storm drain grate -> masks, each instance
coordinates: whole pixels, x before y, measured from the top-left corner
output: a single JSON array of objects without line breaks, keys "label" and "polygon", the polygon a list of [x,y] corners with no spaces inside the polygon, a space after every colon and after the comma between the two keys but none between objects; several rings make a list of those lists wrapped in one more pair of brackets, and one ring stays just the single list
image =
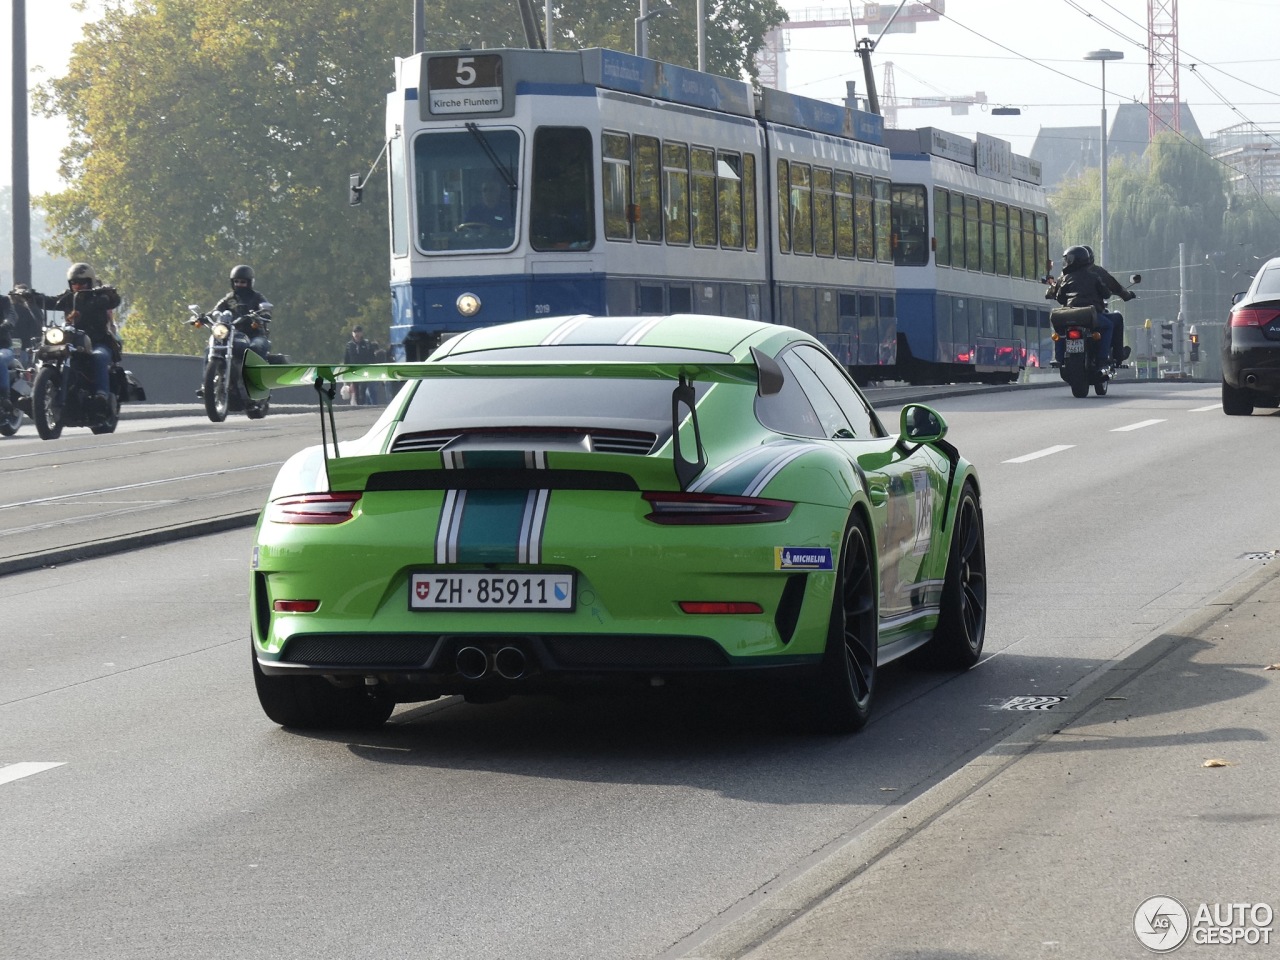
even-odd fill
[{"label": "storm drain grate", "polygon": [[995,704],[996,709],[1025,711],[1036,710],[1049,710],[1067,699],[1065,696],[1018,696]]},{"label": "storm drain grate", "polygon": [[1261,550],[1259,551],[1250,551],[1241,555],[1238,559],[1255,560],[1265,562],[1274,559],[1280,551],[1274,550]]}]

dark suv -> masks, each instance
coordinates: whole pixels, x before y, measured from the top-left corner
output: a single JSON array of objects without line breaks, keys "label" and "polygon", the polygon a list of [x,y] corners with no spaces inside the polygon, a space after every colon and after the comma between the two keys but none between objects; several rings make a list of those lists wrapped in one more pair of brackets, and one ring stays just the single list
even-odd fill
[{"label": "dark suv", "polygon": [[1255,276],[1248,290],[1234,301],[1224,333],[1222,355],[1222,405],[1225,415],[1250,416],[1255,406],[1280,407],[1280,257],[1266,262]]}]

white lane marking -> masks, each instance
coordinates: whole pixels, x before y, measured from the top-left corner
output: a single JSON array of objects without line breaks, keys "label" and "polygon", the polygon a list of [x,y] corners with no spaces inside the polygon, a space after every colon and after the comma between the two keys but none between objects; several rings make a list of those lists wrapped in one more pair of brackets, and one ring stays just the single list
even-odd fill
[{"label": "white lane marking", "polygon": [[1022,463],[1058,453],[1072,448],[1075,445],[1057,445],[1030,454],[1004,461],[1004,463]]},{"label": "white lane marking", "polygon": [[20,762],[0,767],[0,784],[7,783],[51,769],[64,765],[64,762]]},{"label": "white lane marking", "polygon": [[1165,419],[1150,419],[1118,428],[1114,428],[1109,432],[1125,432],[1139,429],[1160,423],[1165,422]]},{"label": "white lane marking", "polygon": [[1201,412],[1216,411],[1221,409],[1221,403],[1216,403],[1211,405],[1191,409],[1187,412]]}]

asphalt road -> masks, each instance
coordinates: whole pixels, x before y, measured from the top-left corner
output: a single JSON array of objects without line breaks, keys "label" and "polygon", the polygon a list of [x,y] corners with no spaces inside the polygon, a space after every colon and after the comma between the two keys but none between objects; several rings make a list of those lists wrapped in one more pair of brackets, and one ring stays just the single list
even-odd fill
[{"label": "asphalt road", "polygon": [[[246,638],[248,529],[6,576],[0,616],[10,627],[0,656],[0,770],[23,762],[60,764],[0,785],[0,902],[6,951],[31,960],[66,957],[638,958],[690,956],[754,909],[763,893],[820,869],[826,857],[1021,728],[1029,714],[1007,708],[1017,697],[1074,696],[1111,664],[1252,572],[1280,537],[1261,497],[1274,474],[1280,416],[1222,417],[1214,385],[1148,384],[1077,402],[1063,388],[938,398],[954,440],[982,471],[992,594],[986,656],[962,677],[887,669],[872,724],[855,738],[813,739],[789,733],[766,704],[737,698],[658,697],[583,701],[517,700],[481,707],[452,700],[399,708],[387,730],[355,739],[286,734],[263,718],[252,695]],[[164,500],[202,499],[195,480],[282,459],[292,434],[254,450],[257,439],[197,424],[123,431],[114,439],[144,454],[174,446],[152,461],[93,440],[102,491],[120,485],[112,470],[148,479],[146,463],[170,463]],[[1086,883],[1089,865],[1067,865],[1061,883]],[[208,461],[209,435],[228,440]],[[157,508],[124,501],[137,518]],[[286,429],[286,418],[253,426]],[[110,513],[106,491],[93,509]],[[979,911],[955,922],[985,922]],[[9,440],[0,455],[21,454]]]}]

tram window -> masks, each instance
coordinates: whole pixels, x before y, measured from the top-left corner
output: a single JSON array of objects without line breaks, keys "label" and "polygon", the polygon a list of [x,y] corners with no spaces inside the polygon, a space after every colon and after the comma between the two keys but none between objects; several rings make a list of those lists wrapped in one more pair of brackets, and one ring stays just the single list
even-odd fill
[{"label": "tram window", "polygon": [[602,180],[603,206],[606,240],[630,240],[632,235],[632,224],[628,213],[631,206],[631,150],[630,137],[624,134],[602,133]]},{"label": "tram window", "polygon": [[962,194],[952,193],[950,199],[950,210],[949,214],[950,232],[949,244],[951,253],[950,262],[952,267],[963,269],[966,264],[964,209],[965,205],[965,198]]},{"label": "tram window", "polygon": [[873,182],[874,222],[875,238],[875,258],[881,262],[892,262],[892,259],[890,181],[876,178]]},{"label": "tram window", "polygon": [[834,201],[834,222],[836,241],[836,253],[838,257],[849,259],[855,258],[854,232],[853,174],[843,171],[835,171],[833,179]]},{"label": "tram window", "polygon": [[964,225],[966,260],[965,265],[967,269],[977,271],[981,269],[981,255],[979,237],[979,201],[977,197],[965,196],[964,201]]},{"label": "tram window", "polygon": [[813,254],[813,240],[811,190],[812,171],[810,165],[792,162],[790,166],[790,189],[791,197],[790,206],[792,219],[791,226],[792,249],[795,254]]},{"label": "tram window", "polygon": [[858,363],[864,366],[874,366],[879,364],[879,326],[876,307],[876,296],[872,294],[858,294],[858,342],[859,346]]},{"label": "tram window", "polygon": [[1023,211],[1022,218],[1023,273],[1027,279],[1039,279],[1043,272],[1043,268],[1037,263],[1035,251],[1034,216],[1031,211]]},{"label": "tram window", "polygon": [[[516,192],[507,178],[520,169],[521,139],[515,130],[484,128],[480,133],[481,140],[467,132],[421,133],[413,141],[413,182],[418,244],[426,252],[450,252],[460,250],[493,250],[510,248],[515,243],[516,211]],[[499,204],[505,191],[506,206],[495,209],[491,204],[484,207],[490,215],[482,218],[475,212],[480,206],[486,184],[496,188]]]},{"label": "tram window", "polygon": [[952,356],[946,358],[949,362],[954,360],[969,361],[973,344],[973,332],[971,328],[971,320],[977,320],[971,314],[970,305],[971,301],[967,297],[951,297],[951,328],[952,338],[951,342]]},{"label": "tram window", "polygon": [[980,230],[981,268],[982,272],[990,274],[995,273],[994,204],[983,198],[980,202]]},{"label": "tram window", "polygon": [[934,310],[936,328],[934,349],[936,358],[944,362],[949,362],[953,352],[952,345],[954,341],[951,297],[944,294],[940,294],[935,297]]},{"label": "tram window", "polygon": [[638,289],[639,313],[643,315],[661,315],[667,312],[665,308],[663,290],[661,286],[646,284],[641,284]]},{"label": "tram window", "polygon": [[840,332],[837,308],[838,300],[836,293],[828,289],[824,289],[819,292],[816,303],[816,328],[819,334],[836,334]]},{"label": "tram window", "polygon": [[688,245],[690,241],[689,204],[689,175],[688,146],[683,143],[664,141],[663,146],[663,170],[665,203],[664,216],[667,244]]},{"label": "tram window", "polygon": [[634,228],[637,241],[655,243],[662,242],[662,223],[663,219],[660,184],[661,180],[659,142],[656,138],[636,135],[633,142],[633,197],[637,208]]},{"label": "tram window", "polygon": [[1006,301],[999,301],[997,304],[997,312],[998,336],[1005,339],[1009,339],[1014,338],[1012,308],[1012,304]]},{"label": "tram window", "polygon": [[1009,207],[1009,245],[1010,275],[1016,278],[1025,276],[1023,264],[1022,243],[1022,211],[1015,207]]},{"label": "tram window", "polygon": [[857,176],[855,180],[854,207],[854,222],[855,244],[858,259],[870,260],[875,258],[873,226],[874,219],[872,199],[871,177]]},{"label": "tram window", "polygon": [[1035,228],[1035,245],[1038,268],[1037,277],[1041,270],[1047,270],[1049,262],[1048,237],[1048,219],[1046,214],[1035,214],[1034,218]]},{"label": "tram window", "polygon": [[594,189],[592,171],[592,140],[590,132],[583,128],[540,127],[535,131],[533,148],[530,241],[535,250],[587,250],[595,243]]},{"label": "tram window", "polygon": [[390,203],[390,219],[392,255],[396,257],[406,256],[408,252],[409,233],[408,220],[408,191],[405,164],[403,154],[405,138],[398,137],[390,141],[388,148],[388,172]]},{"label": "tram window", "polygon": [[792,249],[790,225],[791,221],[789,180],[789,161],[779,159],[777,163],[777,176],[776,180],[777,190],[779,251],[783,253],[790,253]]},{"label": "tram window", "polygon": [[995,209],[995,273],[1004,276],[1008,276],[1010,272],[1009,264],[1008,223],[1009,207],[1005,204],[996,204]]},{"label": "tram window", "polygon": [[933,233],[936,239],[935,262],[941,266],[949,266],[951,262],[950,256],[949,231],[949,209],[948,205],[949,195],[948,191],[934,187],[934,198]]},{"label": "tram window", "polygon": [[741,249],[743,245],[742,197],[741,155],[736,153],[720,153],[717,166],[717,195],[719,210],[720,240],[722,248]]},{"label": "tram window", "polygon": [[672,285],[668,291],[670,313],[692,313],[692,292],[690,286]]},{"label": "tram window", "polygon": [[693,147],[691,151],[692,187],[691,207],[694,245],[702,247],[714,247],[718,243],[715,153],[710,148]]},{"label": "tram window", "polygon": [[892,191],[892,206],[893,261],[898,265],[916,266],[928,264],[928,222],[925,187],[917,185],[894,185]]},{"label": "tram window", "polygon": [[880,337],[879,348],[879,362],[883,365],[891,364],[894,360],[897,330],[895,304],[894,296],[882,295],[878,298],[880,315],[879,322]]},{"label": "tram window", "polygon": [[813,217],[813,226],[815,242],[815,254],[824,257],[833,257],[835,252],[833,212],[832,171],[824,168],[814,168],[812,187]]},{"label": "tram window", "polygon": [[1000,336],[999,315],[996,301],[982,301],[982,327],[983,337],[994,338]]},{"label": "tram window", "polygon": [[802,287],[799,286],[792,288],[791,292],[794,303],[793,315],[790,324],[798,329],[811,334],[817,334],[817,320],[814,288],[806,286]]},{"label": "tram window", "polygon": [[753,251],[758,248],[759,236],[757,210],[757,196],[756,157],[750,153],[743,156],[742,193],[743,191],[745,244],[747,250]]}]

